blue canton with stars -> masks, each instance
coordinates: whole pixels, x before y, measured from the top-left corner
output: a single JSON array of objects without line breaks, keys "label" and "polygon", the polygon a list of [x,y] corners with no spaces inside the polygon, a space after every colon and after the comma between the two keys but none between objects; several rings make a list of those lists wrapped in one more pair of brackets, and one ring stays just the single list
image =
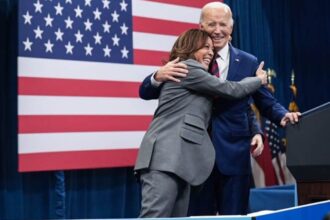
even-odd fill
[{"label": "blue canton with stars", "polygon": [[132,21],[132,13],[131,0],[117,0],[115,1],[103,0],[21,0],[19,11],[19,56],[28,57],[48,58],[72,60],[93,61],[123,63],[133,63]]},{"label": "blue canton with stars", "polygon": [[281,143],[279,135],[277,131],[278,129],[277,125],[273,123],[268,120],[266,120],[265,123],[265,134],[268,139],[269,147],[271,151],[272,157],[273,158],[277,157],[279,154],[284,153],[285,153],[285,149],[282,143]]}]

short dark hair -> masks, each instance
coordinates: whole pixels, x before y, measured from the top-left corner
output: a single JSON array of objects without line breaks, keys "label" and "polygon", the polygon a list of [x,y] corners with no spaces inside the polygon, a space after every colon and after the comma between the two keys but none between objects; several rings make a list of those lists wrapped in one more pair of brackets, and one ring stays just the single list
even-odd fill
[{"label": "short dark hair", "polygon": [[169,60],[170,61],[171,61],[178,57],[180,58],[180,61],[190,59],[195,59],[194,54],[195,52],[204,47],[207,41],[207,40],[210,36],[206,31],[198,29],[189,29],[181,34],[177,39],[174,44],[170,53]]}]

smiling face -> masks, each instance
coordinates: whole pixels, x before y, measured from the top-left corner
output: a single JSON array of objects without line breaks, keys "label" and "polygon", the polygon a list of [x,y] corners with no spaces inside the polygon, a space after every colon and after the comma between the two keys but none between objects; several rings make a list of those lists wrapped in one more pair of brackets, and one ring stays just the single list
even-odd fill
[{"label": "smiling face", "polygon": [[200,29],[204,30],[210,34],[212,38],[215,49],[218,51],[221,49],[230,41],[233,28],[233,21],[231,12],[229,7],[222,3],[218,2],[216,3],[211,3],[205,6],[202,10],[201,18],[200,23]]},{"label": "smiling face", "polygon": [[170,53],[169,62],[179,57],[181,61],[189,59],[194,59],[201,63],[205,69],[207,69],[213,57],[213,51],[214,49],[212,40],[210,36],[206,31],[198,29],[189,29],[180,35],[175,42]]},{"label": "smiling face", "polygon": [[208,36],[206,43],[205,41],[205,45],[195,52],[194,55],[195,59],[202,64],[205,68],[206,69],[208,69],[210,63],[212,59],[214,54],[213,51],[213,43],[211,38],[209,37]]}]

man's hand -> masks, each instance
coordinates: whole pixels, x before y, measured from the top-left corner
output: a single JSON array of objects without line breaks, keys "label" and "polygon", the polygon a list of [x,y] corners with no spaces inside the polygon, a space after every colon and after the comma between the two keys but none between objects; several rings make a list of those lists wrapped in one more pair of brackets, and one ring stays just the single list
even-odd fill
[{"label": "man's hand", "polygon": [[180,78],[179,80],[178,78],[186,77],[188,72],[187,67],[184,63],[179,62],[179,58],[177,58],[174,60],[169,62],[158,70],[154,76],[154,77],[157,82],[161,82],[170,81],[180,82]]},{"label": "man's hand", "polygon": [[264,146],[261,134],[258,134],[254,135],[251,141],[251,148],[253,149],[252,154],[253,157],[257,157],[257,156],[261,155],[262,152],[264,148]]},{"label": "man's hand", "polygon": [[281,126],[284,127],[286,126],[288,122],[291,122],[289,123],[294,124],[298,122],[299,120],[300,115],[301,117],[301,113],[299,112],[290,112],[286,113],[284,117],[282,119],[280,123]]},{"label": "man's hand", "polygon": [[263,85],[267,84],[267,75],[265,70],[263,70],[264,65],[264,61],[262,61],[259,65],[258,69],[256,71],[256,76],[260,78],[262,82],[262,86]]}]

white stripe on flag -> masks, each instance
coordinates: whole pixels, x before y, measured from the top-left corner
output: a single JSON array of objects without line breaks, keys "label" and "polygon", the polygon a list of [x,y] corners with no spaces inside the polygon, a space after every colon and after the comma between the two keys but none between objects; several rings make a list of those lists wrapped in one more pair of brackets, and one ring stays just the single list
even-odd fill
[{"label": "white stripe on flag", "polygon": [[128,64],[105,63],[97,62],[88,62],[80,61],[62,60],[52,59],[38,58],[18,57],[18,76],[23,77],[57,78],[70,79],[79,79],[98,80],[121,81],[142,82],[143,79],[158,68],[155,66],[136,65]]},{"label": "white stripe on flag", "polygon": [[113,98],[91,97],[74,97],[52,96],[30,96],[20,95],[18,98],[19,102],[18,111],[19,115],[153,115],[154,111],[157,106],[157,100],[147,101],[137,98]]},{"label": "white stripe on flag", "polygon": [[156,34],[150,34],[138,32],[133,32],[133,38],[134,48],[137,49],[149,50],[158,51],[162,51],[166,52],[170,51],[174,43],[177,38],[177,36],[162,35]]},{"label": "white stripe on flag", "polygon": [[175,21],[180,22],[195,23],[200,20],[200,15],[201,9],[183,6],[179,6],[162,3],[152,2],[150,1],[132,0],[132,12],[133,16],[138,16],[158,19]]},{"label": "white stripe on flag", "polygon": [[32,134],[19,134],[18,142],[19,144],[19,153],[30,153],[53,152],[75,151],[92,150],[117,149],[127,149],[138,148],[145,132],[141,131],[128,132],[124,132],[84,132],[68,133],[70,132],[62,133],[54,133]]}]

